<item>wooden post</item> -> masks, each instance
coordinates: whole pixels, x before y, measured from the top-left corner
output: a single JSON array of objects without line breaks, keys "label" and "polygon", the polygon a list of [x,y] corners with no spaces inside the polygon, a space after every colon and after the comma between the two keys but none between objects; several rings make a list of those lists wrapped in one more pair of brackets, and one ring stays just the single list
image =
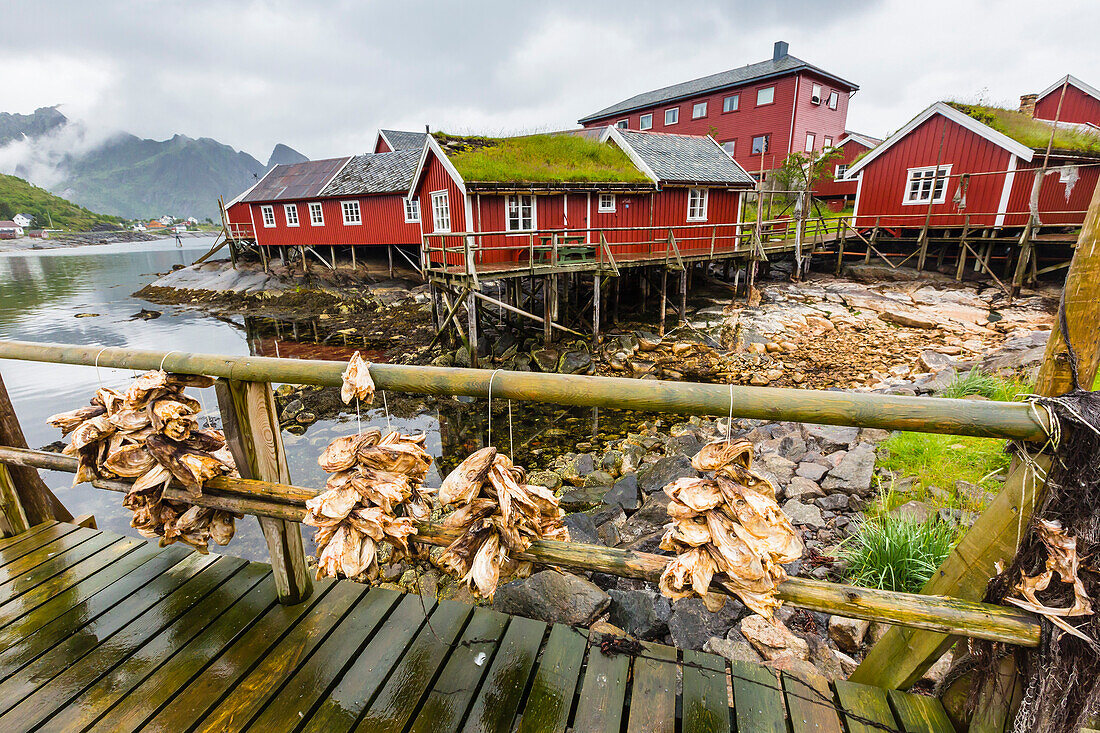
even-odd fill
[{"label": "wooden post", "polygon": [[[1011,287],[1010,295],[1015,296],[1023,284],[1024,276],[1032,254],[1031,232],[1033,227],[1034,217],[1028,219],[1019,241],[1020,248]],[[1084,230],[1082,230],[1082,238],[1084,234]]]},{"label": "wooden post", "polygon": [[[4,532],[14,534],[47,520],[68,521],[72,519],[72,515],[45,484],[35,469],[13,466],[0,471],[0,501],[3,505],[3,514],[6,526]],[[28,446],[1,376],[0,377],[0,445],[18,448],[27,448]]]},{"label": "wooden post", "polygon": [[544,302],[543,307],[544,313],[543,334],[544,346],[548,348],[552,340],[552,324],[554,315],[553,302],[554,296],[551,291],[556,289],[554,282],[555,275],[551,274],[543,277],[543,296]]},{"label": "wooden post", "polygon": [[[289,484],[290,476],[273,394],[270,383],[218,379],[216,389],[226,440],[242,477]],[[296,604],[308,598],[312,592],[312,582],[306,562],[299,523],[271,517],[257,517],[267,544],[279,602],[286,605]]]},{"label": "wooden post", "polygon": [[659,301],[660,312],[659,335],[663,339],[665,332],[665,324],[667,308],[667,283],[668,269],[667,264],[662,268],[661,285],[661,289]]},{"label": "wooden post", "polygon": [[476,297],[468,297],[466,301],[468,324],[468,337],[470,360],[470,366],[473,368],[478,368],[478,345],[479,337],[478,333],[479,305]]},{"label": "wooden post", "polygon": [[388,260],[388,268],[389,276],[391,279],[394,277],[393,254],[393,245],[387,244],[386,248],[387,252]]},{"label": "wooden post", "polygon": [[[947,595],[966,600],[981,600],[998,563],[1008,565],[1018,550],[1020,527],[1026,527],[1032,510],[1042,499],[1044,486],[1023,462],[1015,461],[1004,487],[920,592],[925,595]],[[1080,379],[1086,389],[1091,386],[1100,364],[1100,329],[1095,328],[1100,319],[1100,189],[1099,185],[1094,193],[1066,279],[1063,303],[1070,339],[1077,356]],[[892,627],[870,651],[850,679],[886,688],[908,688],[957,640],[954,636]],[[1037,395],[1063,395],[1073,387],[1065,342],[1057,325],[1052,331],[1034,390]],[[1031,457],[1045,473],[1050,464],[1050,456],[1036,453]]]},{"label": "wooden post", "polygon": [[928,247],[928,225],[927,221],[922,228],[919,237],[919,250],[916,269],[919,271],[923,271],[926,263]]},{"label": "wooden post", "polygon": [[959,257],[957,263],[955,281],[961,281],[964,271],[966,259],[967,243],[970,227],[970,215],[966,215],[963,233],[960,238],[959,253]]},{"label": "wooden post", "polygon": [[690,265],[688,263],[681,272],[680,283],[680,308],[681,325],[686,323],[686,303],[688,286],[687,283]]},{"label": "wooden post", "polygon": [[601,289],[602,291],[601,275],[597,272],[593,277],[593,331],[592,344],[593,348],[597,347],[599,343],[600,323]]},{"label": "wooden post", "polygon": [[843,260],[846,242],[847,232],[847,225],[840,219],[837,220],[842,222],[838,226],[839,241],[838,246],[837,261],[834,275],[839,276],[843,268]]},{"label": "wooden post", "polygon": [[356,248],[353,244],[351,247],[350,245],[352,268],[353,270],[357,269]]},{"label": "wooden post", "polygon": [[263,269],[265,273],[270,273],[269,263],[269,259],[265,247],[257,245],[261,258]]}]

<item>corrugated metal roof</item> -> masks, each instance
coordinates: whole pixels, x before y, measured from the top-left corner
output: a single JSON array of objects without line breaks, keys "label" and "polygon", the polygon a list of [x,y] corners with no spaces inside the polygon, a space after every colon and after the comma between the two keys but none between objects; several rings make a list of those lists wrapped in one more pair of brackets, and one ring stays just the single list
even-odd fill
[{"label": "corrugated metal roof", "polygon": [[620,129],[615,130],[662,182],[683,183],[707,183],[754,186],[754,180],[724,151],[710,137],[644,132]]},{"label": "corrugated metal roof", "polygon": [[248,202],[286,200],[316,197],[339,169],[348,161],[349,157],[336,158],[292,164],[277,165],[249,192],[240,200]]},{"label": "corrugated metal roof", "polygon": [[385,153],[374,153],[355,156],[319,194],[326,197],[334,196],[402,192],[408,192],[420,155],[420,149],[408,149]]},{"label": "corrugated metal roof", "polygon": [[775,76],[802,70],[810,70],[853,90],[857,90],[858,86],[790,55],[786,55],[777,60],[771,59],[636,95],[580,119],[580,124],[635,110],[715,91],[724,88],[743,85]]},{"label": "corrugated metal roof", "polygon": [[380,132],[394,151],[413,149],[422,150],[427,134],[423,132],[416,132],[382,129]]}]

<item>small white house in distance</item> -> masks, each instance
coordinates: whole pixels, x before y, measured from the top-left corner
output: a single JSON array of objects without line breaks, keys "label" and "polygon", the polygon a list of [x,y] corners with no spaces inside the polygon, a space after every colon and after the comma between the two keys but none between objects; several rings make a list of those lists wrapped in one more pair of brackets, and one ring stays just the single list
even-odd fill
[{"label": "small white house in distance", "polygon": [[33,223],[34,219],[32,215],[21,213],[14,215],[12,220],[16,225],[23,228],[27,228]]},{"label": "small white house in distance", "polygon": [[198,225],[198,221],[195,217],[191,216],[193,217],[188,217],[186,221],[190,225]]},{"label": "small white house in distance", "polygon": [[163,225],[167,226],[173,223],[174,218],[168,215],[164,215],[157,220]]},{"label": "small white house in distance", "polygon": [[18,225],[13,221],[8,220],[6,221],[0,221],[0,239],[12,239],[24,236],[24,231],[22,227]]},{"label": "small white house in distance", "polygon": [[173,229],[174,233],[179,234],[187,232],[187,225],[182,223],[177,225]]},{"label": "small white house in distance", "polygon": [[145,225],[139,222],[133,225],[132,230],[136,232],[142,232],[146,231]]}]

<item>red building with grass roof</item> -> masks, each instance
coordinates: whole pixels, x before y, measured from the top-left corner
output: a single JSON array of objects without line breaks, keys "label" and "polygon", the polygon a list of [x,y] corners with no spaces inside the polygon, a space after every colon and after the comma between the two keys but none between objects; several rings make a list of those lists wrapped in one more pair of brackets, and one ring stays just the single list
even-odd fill
[{"label": "red building with grass roof", "polygon": [[[919,114],[895,133],[849,167],[846,175],[856,181],[855,215],[859,227],[922,227],[926,220],[934,227],[964,227],[969,216],[970,226],[1022,226],[1027,223],[1035,182],[1043,167],[1046,148],[1053,125],[1019,111],[977,105],[937,102]],[[1081,126],[1057,127],[1052,152],[1037,192],[1037,212],[1042,225],[1080,225],[1097,182],[1100,159],[1100,134]]]}]

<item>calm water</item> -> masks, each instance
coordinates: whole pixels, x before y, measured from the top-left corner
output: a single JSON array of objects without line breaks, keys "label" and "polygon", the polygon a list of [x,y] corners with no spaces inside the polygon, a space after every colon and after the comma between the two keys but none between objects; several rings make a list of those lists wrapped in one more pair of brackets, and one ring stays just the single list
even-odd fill
[{"label": "calm water", "polygon": [[[256,326],[246,329],[243,318],[214,317],[186,307],[155,305],[131,295],[176,264],[189,264],[210,246],[211,239],[189,239],[181,250],[173,242],[137,243],[15,253],[0,253],[0,339],[244,355],[270,349],[270,344],[255,335]],[[438,486],[440,470],[446,470],[487,441],[485,401],[465,402],[392,396],[388,415],[379,398],[373,409],[316,422],[304,436],[283,435],[294,483],[320,487],[326,478],[316,463],[317,455],[331,439],[355,430],[358,422],[428,434],[427,448],[437,459],[427,483]],[[59,431],[44,424],[47,416],[85,405],[99,386],[125,387],[136,373],[124,370],[0,360],[0,370],[30,445],[36,448],[60,439]],[[514,459],[534,468],[558,453],[621,436],[637,416],[535,405],[513,404],[513,431],[509,437],[507,403],[495,399],[492,439],[505,450],[512,442]],[[94,513],[99,527],[136,536],[129,526],[129,512],[121,507],[121,495],[83,485],[71,487],[71,475],[44,471],[44,478],[72,514]],[[265,560],[266,550],[255,519],[248,516],[238,524],[238,534],[226,551],[237,556]],[[217,421],[217,401],[211,390],[190,390],[203,402],[204,414]],[[143,308],[163,312],[159,318],[144,320],[134,317]],[[283,339],[290,339],[294,328],[283,328]],[[302,328],[300,338],[309,339],[313,331]]]}]

